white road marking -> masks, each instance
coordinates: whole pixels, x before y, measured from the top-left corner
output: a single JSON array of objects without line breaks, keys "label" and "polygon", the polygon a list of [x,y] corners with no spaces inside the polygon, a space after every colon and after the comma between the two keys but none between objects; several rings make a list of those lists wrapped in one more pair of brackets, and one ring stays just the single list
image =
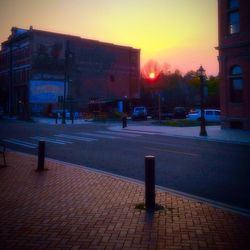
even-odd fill
[{"label": "white road marking", "polygon": [[56,134],[58,135],[53,135],[55,136],[63,138],[72,139],[72,140],[85,141],[89,142],[93,141],[97,141],[97,139],[85,137],[77,136],[66,134]]},{"label": "white road marking", "polygon": [[140,134],[141,135],[135,134],[125,133],[121,132],[117,132],[103,131],[96,131],[99,133],[110,135],[127,136],[125,137],[138,137],[142,135]]},{"label": "white road marking", "polygon": [[20,140],[16,139],[3,139],[3,141],[7,142],[21,146],[27,147],[30,148],[37,148],[37,146],[38,145],[34,144]]},{"label": "white road marking", "polygon": [[124,133],[133,133],[138,134],[153,135],[157,134],[159,133],[151,132],[138,131],[134,130],[124,129],[123,130],[119,130],[119,132],[122,131]]},{"label": "white road marking", "polygon": [[77,134],[94,137],[100,138],[111,139],[117,139],[121,137],[113,136],[104,135],[93,133],[79,132]]},{"label": "white road marking", "polygon": [[156,151],[160,151],[165,152],[172,153],[185,155],[192,156],[196,157],[200,155],[198,154],[185,152],[181,151],[171,150],[160,148],[144,147],[144,148]]},{"label": "white road marking", "polygon": [[58,144],[65,145],[63,144],[68,144],[68,143],[70,144],[74,142],[60,140],[51,138],[43,137],[29,137],[32,139],[39,140],[43,140],[47,142]]}]

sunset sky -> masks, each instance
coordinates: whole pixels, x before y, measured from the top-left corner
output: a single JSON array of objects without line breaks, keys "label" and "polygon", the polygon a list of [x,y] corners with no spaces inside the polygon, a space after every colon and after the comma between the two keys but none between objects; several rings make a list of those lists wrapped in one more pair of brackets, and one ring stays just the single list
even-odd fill
[{"label": "sunset sky", "polygon": [[123,45],[130,46],[141,49],[141,66],[151,59],[158,61],[161,65],[166,63],[171,66],[171,70],[179,69],[184,73],[189,70],[196,70],[202,64],[208,74],[218,74],[218,69],[217,52],[214,47],[218,46],[217,29],[217,0],[0,0],[0,42],[3,42],[9,36],[11,27],[14,26],[28,29],[31,24],[34,29],[38,29],[80,36],[86,38]]}]

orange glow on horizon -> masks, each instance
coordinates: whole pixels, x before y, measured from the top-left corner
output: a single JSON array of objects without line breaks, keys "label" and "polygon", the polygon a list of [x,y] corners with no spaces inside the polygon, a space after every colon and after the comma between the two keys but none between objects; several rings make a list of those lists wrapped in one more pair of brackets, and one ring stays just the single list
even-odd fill
[{"label": "orange glow on horizon", "polygon": [[[1,0],[0,19],[1,27],[0,42],[5,41],[10,34],[10,30],[12,26],[29,29],[30,25],[37,29],[78,36],[89,39],[97,40],[114,44],[134,47],[141,50],[140,59],[142,68],[148,60],[152,59],[158,62],[161,66],[166,63],[170,65],[172,70],[179,69],[184,73],[190,70],[196,70],[202,63],[208,74],[217,74],[218,70],[218,63],[217,59],[218,51],[213,48],[218,45],[217,30],[218,23],[217,12],[217,0],[208,0],[204,1],[196,0],[188,0],[168,1],[158,0],[152,1],[144,0],[136,1],[132,0],[122,1],[100,0],[87,1],[49,0],[38,1],[24,0]],[[144,74],[150,79],[149,72],[154,72],[157,79],[159,70],[151,69]]]}]

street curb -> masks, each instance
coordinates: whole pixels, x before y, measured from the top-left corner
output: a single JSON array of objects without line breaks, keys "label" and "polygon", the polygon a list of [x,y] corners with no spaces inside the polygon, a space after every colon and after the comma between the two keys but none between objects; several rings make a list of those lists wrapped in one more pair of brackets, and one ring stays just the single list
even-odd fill
[{"label": "street curb", "polygon": [[144,133],[142,132],[149,133],[154,133],[155,135],[159,135],[172,137],[177,138],[182,138],[196,140],[203,141],[207,141],[223,143],[228,144],[245,145],[249,146],[250,144],[250,142],[239,141],[233,140],[217,139],[213,138],[209,138],[209,134],[208,136],[201,137],[195,136],[180,135],[172,134],[165,132],[154,131],[148,130],[150,131],[139,130],[126,128],[124,129],[117,127],[118,129],[110,127],[108,129],[112,131],[123,131],[139,132]]},{"label": "street curb", "polygon": [[[207,204],[213,207],[217,208],[243,216],[250,218],[250,210],[249,210],[235,206],[213,200],[198,196],[187,193],[172,189],[157,185],[156,186],[156,187],[159,191],[168,192],[173,194],[179,197],[186,198],[196,202],[202,202]],[[82,165],[66,162],[46,157],[45,160],[57,163],[63,165],[67,167],[79,168],[89,172],[93,172],[99,174],[112,177],[121,180],[126,181],[144,186],[146,184],[144,182],[133,178],[123,176],[100,170],[94,168],[90,168]],[[8,152],[13,152],[22,155],[31,156],[35,158],[37,156],[31,154],[15,151],[10,151]]]}]

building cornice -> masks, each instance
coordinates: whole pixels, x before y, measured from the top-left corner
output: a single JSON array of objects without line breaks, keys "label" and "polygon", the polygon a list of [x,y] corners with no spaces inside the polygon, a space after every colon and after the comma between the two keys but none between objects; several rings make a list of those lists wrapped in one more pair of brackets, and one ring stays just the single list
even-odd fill
[{"label": "building cornice", "polygon": [[244,41],[246,42],[242,42],[226,45],[220,45],[214,48],[217,50],[231,49],[236,48],[246,47],[250,46],[250,41]]}]

